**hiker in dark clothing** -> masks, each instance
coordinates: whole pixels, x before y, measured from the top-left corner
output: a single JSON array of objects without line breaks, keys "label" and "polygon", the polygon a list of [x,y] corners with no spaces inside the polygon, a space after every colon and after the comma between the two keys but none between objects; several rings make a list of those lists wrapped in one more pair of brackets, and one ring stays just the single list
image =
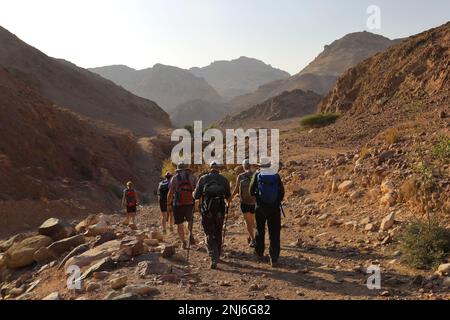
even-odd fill
[{"label": "hiker in dark clothing", "polygon": [[[169,208],[169,210],[173,211],[175,223],[177,226],[178,233],[184,250],[188,248],[188,243],[185,237],[185,222],[188,222],[188,228],[191,232],[192,230],[194,205],[193,193],[197,180],[190,170],[187,165],[182,163],[177,166],[177,173],[171,180],[167,199]],[[189,235],[191,244],[196,244],[192,232]]]},{"label": "hiker in dark clothing", "polygon": [[219,166],[216,162],[212,162],[210,166],[210,173],[200,178],[194,193],[194,198],[200,200],[201,206],[202,224],[206,237],[207,247],[211,262],[211,269],[216,269],[222,252],[223,230],[226,212],[226,206],[228,206],[231,200],[230,182],[224,176],[219,173]]},{"label": "hiker in dark clothing", "polygon": [[168,203],[167,198],[169,190],[170,182],[173,176],[172,172],[168,172],[165,176],[165,180],[161,181],[158,187],[158,195],[161,213],[162,215],[162,224],[163,234],[167,234],[167,222],[171,222],[169,227],[171,232],[173,231],[174,219],[173,212],[168,210]]},{"label": "hiker in dark clothing", "polygon": [[280,175],[269,168],[271,167],[270,159],[266,158],[261,158],[260,169],[253,178],[250,187],[250,193],[256,197],[256,222],[257,226],[255,251],[259,259],[263,260],[265,248],[265,228],[267,223],[270,240],[270,259],[272,267],[276,267],[278,263],[280,252],[281,215],[281,204],[284,198],[285,191]]}]

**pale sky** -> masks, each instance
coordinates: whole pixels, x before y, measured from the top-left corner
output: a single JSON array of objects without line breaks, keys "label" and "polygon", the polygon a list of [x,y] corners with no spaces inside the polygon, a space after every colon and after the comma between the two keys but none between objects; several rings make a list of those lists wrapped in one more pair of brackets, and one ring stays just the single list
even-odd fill
[{"label": "pale sky", "polygon": [[140,69],[159,63],[186,68],[209,65],[212,61],[233,59],[242,56],[253,57],[294,74],[298,72],[322,51],[324,45],[351,32],[367,30],[367,8],[371,5],[378,5],[381,10],[381,30],[370,30],[391,38],[405,37],[442,24],[450,20],[450,0],[415,1],[411,0],[246,0],[29,0],[0,0],[0,24],[26,42],[51,56],[66,59],[84,68],[116,64],[123,64]]}]

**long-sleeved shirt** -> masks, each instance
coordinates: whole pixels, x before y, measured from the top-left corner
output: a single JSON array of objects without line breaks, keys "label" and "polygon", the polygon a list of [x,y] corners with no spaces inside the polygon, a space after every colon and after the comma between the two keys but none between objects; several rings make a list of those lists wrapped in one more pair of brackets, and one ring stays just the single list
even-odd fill
[{"label": "long-sleeved shirt", "polygon": [[256,201],[258,206],[265,205],[260,197],[259,198],[258,182],[257,180],[259,175],[276,175],[278,178],[278,182],[279,186],[278,191],[277,202],[274,204],[278,206],[283,202],[285,194],[285,191],[283,183],[279,174],[270,169],[263,168],[257,172],[253,177],[250,186],[250,194],[255,196],[256,197]]}]

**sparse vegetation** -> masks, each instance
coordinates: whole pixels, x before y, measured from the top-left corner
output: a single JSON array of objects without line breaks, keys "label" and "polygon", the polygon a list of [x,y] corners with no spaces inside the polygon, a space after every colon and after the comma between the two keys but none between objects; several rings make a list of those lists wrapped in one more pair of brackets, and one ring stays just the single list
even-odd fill
[{"label": "sparse vegetation", "polygon": [[433,148],[432,152],[433,156],[435,159],[443,162],[446,163],[450,162],[450,137],[446,136],[442,136],[439,141]]},{"label": "sparse vegetation", "polygon": [[167,159],[163,161],[161,173],[161,177],[164,177],[168,171],[173,173],[176,171],[176,167],[174,163],[173,163],[171,159]]},{"label": "sparse vegetation", "polygon": [[317,128],[327,126],[337,121],[337,120],[340,116],[340,114],[336,113],[320,113],[322,114],[317,114],[306,116],[301,119],[300,120],[300,125],[305,128]]},{"label": "sparse vegetation", "polygon": [[363,160],[369,158],[371,154],[370,149],[366,146],[362,148],[359,154],[360,159],[362,159]]},{"label": "sparse vegetation", "polygon": [[384,134],[384,138],[387,145],[391,145],[396,143],[400,141],[400,131],[396,128],[390,128],[386,130]]},{"label": "sparse vegetation", "polygon": [[404,259],[407,264],[415,268],[422,269],[429,269],[434,267],[445,261],[450,249],[450,232],[441,226],[437,220],[433,220],[429,222],[418,220],[414,220],[409,225],[404,232],[400,240],[401,249],[404,255]]}]

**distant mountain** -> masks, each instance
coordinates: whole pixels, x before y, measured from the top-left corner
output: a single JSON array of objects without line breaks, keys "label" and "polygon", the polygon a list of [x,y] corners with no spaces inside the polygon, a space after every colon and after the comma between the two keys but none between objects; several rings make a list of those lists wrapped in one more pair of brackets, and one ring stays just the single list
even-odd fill
[{"label": "distant mountain", "polygon": [[13,76],[32,86],[44,97],[61,106],[66,107],[80,114],[102,122],[106,126],[113,126],[128,129],[140,136],[149,136],[157,133],[159,129],[167,128],[170,124],[169,116],[154,102],[138,97],[109,81],[84,69],[80,68],[69,62],[52,58],[25,43],[5,29],[0,27],[0,65],[7,69]]},{"label": "distant mountain", "polygon": [[192,124],[195,121],[203,121],[203,125],[206,126],[210,125],[221,119],[223,117],[228,113],[229,107],[226,103],[219,103],[210,102],[202,100],[192,100],[178,106],[171,114],[171,119],[174,126],[181,127]]},{"label": "distant mountain", "polygon": [[200,100],[217,102],[222,100],[219,94],[203,78],[197,77],[188,71],[175,67],[158,64],[151,68],[141,70],[137,70],[124,66],[111,66],[89,69],[91,71],[100,75],[105,78],[110,80],[137,95],[155,101],[168,113],[172,112],[179,105],[192,100]]},{"label": "distant mountain", "polygon": [[363,60],[366,59],[398,42],[398,40],[391,40],[382,36],[366,32],[355,32],[347,35],[329,45],[325,46],[324,51],[299,73],[283,81],[279,81],[267,84],[257,90],[254,93],[232,99],[231,103],[235,112],[240,112],[271,97],[274,97],[284,92],[299,89],[307,91],[310,90],[322,95],[326,95],[335,84],[340,75]]},{"label": "distant mountain", "polygon": [[193,68],[189,70],[197,76],[203,78],[217,90],[219,94],[228,99],[232,98],[255,91],[258,87],[265,84],[276,80],[280,80],[289,78],[290,74],[284,71],[275,68],[259,60],[245,57],[241,57],[237,59],[229,61],[217,61],[206,67],[200,68]]},{"label": "distant mountain", "polygon": [[267,100],[260,104],[254,106],[234,116],[227,116],[220,124],[221,127],[241,125],[245,127],[255,121],[273,121],[302,116],[314,113],[317,111],[317,107],[323,97],[311,91],[306,92],[302,90],[296,90],[289,92],[285,92],[273,98]]}]

